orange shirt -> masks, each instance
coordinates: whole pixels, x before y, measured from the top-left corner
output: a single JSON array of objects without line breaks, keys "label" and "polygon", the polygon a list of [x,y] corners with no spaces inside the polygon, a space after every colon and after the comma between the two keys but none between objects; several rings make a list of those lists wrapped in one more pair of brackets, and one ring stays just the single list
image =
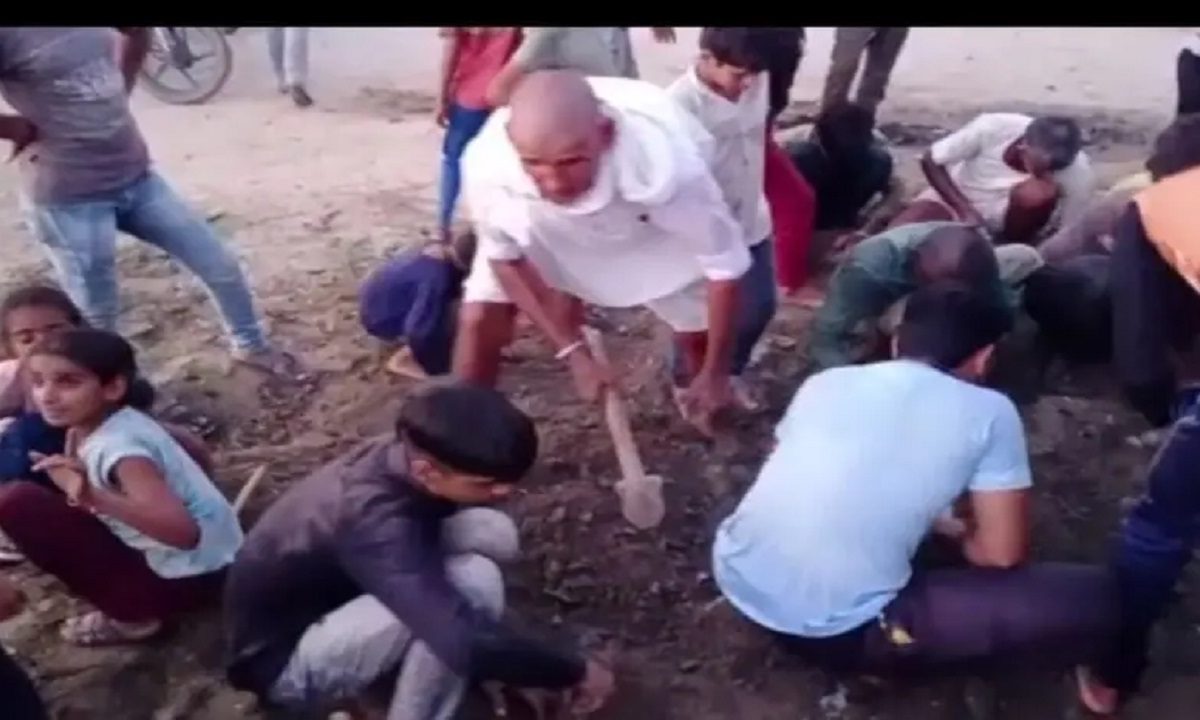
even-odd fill
[{"label": "orange shirt", "polygon": [[515,51],[521,40],[521,28],[488,27],[454,28],[459,46],[455,64],[451,77],[451,97],[454,103],[468,109],[485,109],[489,107],[486,97],[487,88]]},{"label": "orange shirt", "polygon": [[1195,289],[1200,293],[1200,210],[1196,207],[1200,199],[1200,166],[1161,180],[1137,195],[1135,199],[1147,237],[1167,263]]}]

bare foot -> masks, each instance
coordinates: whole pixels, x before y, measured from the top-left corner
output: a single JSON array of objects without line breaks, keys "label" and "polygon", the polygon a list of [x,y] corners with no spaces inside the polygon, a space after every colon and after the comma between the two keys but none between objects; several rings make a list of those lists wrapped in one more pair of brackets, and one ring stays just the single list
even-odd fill
[{"label": "bare foot", "polygon": [[385,370],[392,374],[416,380],[424,380],[429,378],[428,374],[419,366],[409,347],[402,347],[391,356],[385,365]]}]

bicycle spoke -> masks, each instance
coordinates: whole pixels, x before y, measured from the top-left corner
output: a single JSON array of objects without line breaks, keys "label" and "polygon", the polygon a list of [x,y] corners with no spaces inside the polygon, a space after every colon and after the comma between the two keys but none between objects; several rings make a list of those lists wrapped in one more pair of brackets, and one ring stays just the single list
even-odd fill
[{"label": "bicycle spoke", "polygon": [[150,74],[150,78],[155,81],[158,81],[170,66],[167,62],[162,62],[155,71]]},{"label": "bicycle spoke", "polygon": [[198,82],[193,78],[189,72],[181,68],[178,68],[179,73],[184,76],[192,86],[194,89],[200,86]]}]

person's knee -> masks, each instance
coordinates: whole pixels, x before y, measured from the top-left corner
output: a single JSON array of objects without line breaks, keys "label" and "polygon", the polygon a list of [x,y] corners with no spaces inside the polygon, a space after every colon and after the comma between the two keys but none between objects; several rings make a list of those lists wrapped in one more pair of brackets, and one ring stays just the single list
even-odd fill
[{"label": "person's knee", "polygon": [[16,522],[27,521],[36,512],[32,509],[42,504],[47,497],[52,495],[49,491],[33,482],[21,480],[7,482],[0,486],[0,527],[7,527]]},{"label": "person's knee", "polygon": [[1056,183],[1051,180],[1035,178],[1030,178],[1014,187],[1010,194],[1010,204],[1018,208],[1028,211],[1044,211],[1048,208],[1052,210],[1058,200],[1060,191]]},{"label": "person's knee", "polygon": [[460,304],[458,330],[461,335],[468,335],[503,345],[511,339],[514,320],[514,311],[510,305],[503,303],[481,302],[464,302]]},{"label": "person's knee", "polygon": [[486,613],[496,620],[503,614],[505,606],[505,597],[503,575],[499,565],[494,561],[482,555],[473,553],[456,555],[447,559],[446,564],[447,577],[452,585],[465,597],[472,606]]},{"label": "person's knee", "polygon": [[478,554],[499,563],[510,562],[517,558],[520,548],[518,529],[511,518],[499,510],[479,507],[462,510],[443,522],[442,535],[444,547],[448,555]]}]

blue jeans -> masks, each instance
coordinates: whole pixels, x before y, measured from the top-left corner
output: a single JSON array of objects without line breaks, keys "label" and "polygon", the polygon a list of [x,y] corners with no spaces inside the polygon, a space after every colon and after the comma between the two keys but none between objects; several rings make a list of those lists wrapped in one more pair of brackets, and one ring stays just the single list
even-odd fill
[{"label": "blue jeans", "polygon": [[460,159],[467,145],[480,131],[491,113],[491,109],[470,109],[451,103],[448,114],[448,123],[444,140],[439,202],[439,229],[446,233],[450,227],[461,186],[461,174]]},{"label": "blue jeans", "polygon": [[[753,350],[775,314],[777,306],[773,241],[769,238],[750,248],[751,265],[739,281],[739,293],[733,353],[730,366],[730,377],[740,376],[749,364]],[[675,384],[681,384],[686,375],[683,356],[676,347],[672,346],[671,365]]]},{"label": "blue jeans", "polygon": [[1150,632],[1173,598],[1176,584],[1190,559],[1200,533],[1200,478],[1196,475],[1200,464],[1200,404],[1194,390],[1181,395],[1180,401],[1190,398],[1190,405],[1180,411],[1177,404],[1177,419],[1149,471],[1145,494],[1126,520],[1112,561],[1117,579],[1121,613],[1120,630],[1097,665],[1097,675],[1108,685],[1126,693],[1136,691],[1146,665]]},{"label": "blue jeans", "polygon": [[151,172],[125,188],[85,200],[59,204],[24,203],[28,225],[44,247],[63,287],[93,327],[114,331],[119,310],[116,264],[117,230],[122,231],[163,250],[187,267],[203,282],[223,316],[224,323],[236,348],[254,351],[267,347],[248,284],[236,257],[216,235],[205,219],[184,203],[158,174]]}]

